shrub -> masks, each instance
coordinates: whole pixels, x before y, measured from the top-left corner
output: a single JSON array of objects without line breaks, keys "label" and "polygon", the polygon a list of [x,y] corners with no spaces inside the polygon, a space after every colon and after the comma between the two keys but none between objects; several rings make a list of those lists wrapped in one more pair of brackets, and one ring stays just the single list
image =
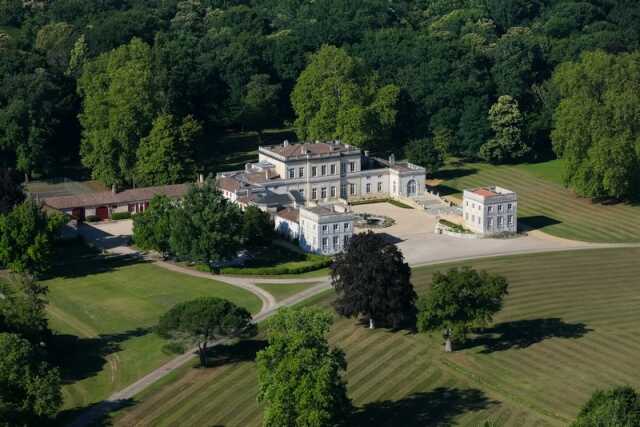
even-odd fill
[{"label": "shrub", "polygon": [[462,225],[454,223],[444,219],[440,219],[439,224],[446,227],[453,232],[466,234],[470,234],[471,232],[462,226]]},{"label": "shrub", "polygon": [[292,263],[292,265],[283,264],[278,266],[268,267],[242,268],[243,267],[226,267],[221,269],[221,274],[238,275],[255,275],[260,276],[277,275],[300,274],[317,270],[327,267],[331,264],[332,260],[331,258],[317,255],[310,255],[310,259],[307,261]]},{"label": "shrub", "polygon": [[180,354],[184,354],[187,350],[184,344],[177,342],[169,342],[162,347],[162,352],[165,354],[169,355]]},{"label": "shrub", "polygon": [[129,212],[117,212],[112,214],[112,219],[115,220],[119,220],[130,219],[131,217],[131,213]]},{"label": "shrub", "polygon": [[98,222],[102,220],[96,215],[88,215],[85,220],[87,221],[85,222]]}]

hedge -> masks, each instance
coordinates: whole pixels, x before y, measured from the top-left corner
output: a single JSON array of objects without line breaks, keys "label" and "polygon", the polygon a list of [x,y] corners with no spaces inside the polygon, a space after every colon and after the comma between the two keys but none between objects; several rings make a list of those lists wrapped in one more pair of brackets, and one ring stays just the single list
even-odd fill
[{"label": "hedge", "polygon": [[302,262],[301,265],[290,265],[292,266],[283,265],[271,267],[245,268],[239,267],[226,267],[221,269],[221,274],[238,275],[262,275],[266,276],[271,275],[277,275],[300,274],[317,270],[327,267],[331,264],[332,260],[329,258],[324,258],[322,259]]},{"label": "hedge", "polygon": [[130,219],[131,217],[131,213],[129,212],[116,212],[112,214],[112,219],[115,220],[119,220]]},{"label": "hedge", "polygon": [[101,221],[100,217],[99,217],[96,215],[89,215],[85,218],[86,222],[97,222]]}]

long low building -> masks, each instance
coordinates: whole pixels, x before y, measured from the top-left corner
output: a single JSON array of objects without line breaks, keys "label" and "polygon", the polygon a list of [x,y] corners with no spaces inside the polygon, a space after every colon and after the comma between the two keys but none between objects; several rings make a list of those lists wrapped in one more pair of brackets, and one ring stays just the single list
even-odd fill
[{"label": "long low building", "polygon": [[150,200],[157,195],[162,195],[174,199],[182,198],[187,192],[189,184],[172,185],[145,187],[126,190],[120,192],[112,191],[107,191],[67,196],[50,197],[43,199],[43,205],[69,215],[76,219],[81,221],[91,216],[95,216],[103,220],[111,218],[114,213],[120,212],[139,213],[144,211],[149,205]]}]

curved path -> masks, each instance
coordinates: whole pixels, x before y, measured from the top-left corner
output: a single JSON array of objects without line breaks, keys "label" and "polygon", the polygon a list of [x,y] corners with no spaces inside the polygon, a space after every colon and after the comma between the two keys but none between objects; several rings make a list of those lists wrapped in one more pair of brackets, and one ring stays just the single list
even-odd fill
[{"label": "curved path", "polygon": [[[417,239],[422,233],[416,233],[396,243],[407,255],[407,260],[412,267],[422,266],[489,257],[533,253],[625,247],[638,247],[640,244],[597,244],[571,241],[557,238],[541,233],[531,232],[529,238],[497,240],[468,241],[444,236],[437,236],[440,243],[432,246],[437,237],[433,234]],[[275,313],[279,308],[294,305],[331,288],[329,277],[293,279],[271,279],[215,275],[186,268],[166,261],[154,261],[156,265],[169,270],[222,282],[239,287],[253,293],[260,298],[263,303],[261,311],[253,317],[254,322],[263,321]],[[166,363],[122,390],[113,394],[108,398],[84,411],[70,426],[81,427],[90,425],[101,417],[122,406],[129,400],[149,386],[187,363],[195,357],[195,349]],[[319,283],[299,293],[279,302],[268,292],[255,285],[257,283]],[[80,230],[84,236],[106,251],[118,254],[125,253],[129,254],[136,253],[133,249],[116,244],[115,240],[118,236],[100,234],[90,230]],[[225,340],[210,342],[211,346],[222,344]],[[508,244],[518,240],[517,244]]]}]

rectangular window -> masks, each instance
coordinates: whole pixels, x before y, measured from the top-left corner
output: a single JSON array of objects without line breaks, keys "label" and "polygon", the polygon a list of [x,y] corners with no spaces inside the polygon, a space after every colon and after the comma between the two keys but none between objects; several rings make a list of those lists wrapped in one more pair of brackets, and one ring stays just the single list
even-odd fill
[{"label": "rectangular window", "polygon": [[342,198],[346,198],[347,196],[347,186],[346,184],[342,184],[341,187],[341,196]]},{"label": "rectangular window", "polygon": [[493,208],[492,206],[488,206],[487,210],[489,213],[492,212]]},{"label": "rectangular window", "polygon": [[510,202],[507,206],[507,210],[510,211],[512,210],[512,205]]},{"label": "rectangular window", "polygon": [[472,204],[472,209],[475,209],[476,207],[475,203]]},{"label": "rectangular window", "polygon": [[371,185],[372,184],[368,183],[366,185],[366,193],[370,193],[371,191]]},{"label": "rectangular window", "polygon": [[346,166],[345,162],[344,164],[343,162],[341,165],[340,175],[342,176],[346,176],[346,170],[347,172]]},{"label": "rectangular window", "polygon": [[498,218],[497,216],[497,226],[500,227],[502,226],[503,222],[503,217],[499,216]]},{"label": "rectangular window", "polygon": [[330,192],[330,194],[331,198],[335,198],[336,196],[336,187],[334,186],[332,186]]},{"label": "rectangular window", "polygon": [[317,198],[317,190],[316,188],[312,188],[312,200],[316,200]]},{"label": "rectangular window", "polygon": [[467,207],[469,206],[469,202],[467,200],[465,203]]},{"label": "rectangular window", "polygon": [[508,215],[508,225],[513,225],[513,217],[512,215]]},{"label": "rectangular window", "polygon": [[344,231],[348,231],[350,227],[350,224],[348,223],[344,223],[343,226]]},{"label": "rectangular window", "polygon": [[322,250],[325,251],[328,249],[328,238],[322,238]]},{"label": "rectangular window", "polygon": [[349,239],[349,237],[350,236],[347,235],[343,236],[343,247],[346,247],[348,243]]},{"label": "rectangular window", "polygon": [[322,225],[322,234],[327,234],[328,232],[328,226],[326,225]]},{"label": "rectangular window", "polygon": [[382,192],[382,182],[378,182],[377,185],[377,192],[380,192],[378,193]]},{"label": "rectangular window", "polygon": [[492,218],[488,218],[487,223],[488,228],[491,228],[493,225],[493,220]]},{"label": "rectangular window", "polygon": [[502,207],[502,205],[498,205],[497,208],[498,212],[501,212],[502,210],[503,205]]},{"label": "rectangular window", "polygon": [[316,166],[312,166],[311,171],[311,173],[312,177],[316,177],[317,175],[317,168]]},{"label": "rectangular window", "polygon": [[395,194],[397,189],[397,185],[396,181],[393,181],[393,194]]},{"label": "rectangular window", "polygon": [[339,231],[339,227],[340,228],[339,224],[335,223],[337,224],[333,224],[333,229],[334,233],[340,232]]},{"label": "rectangular window", "polygon": [[350,172],[355,172],[355,166],[356,168],[355,162],[350,162],[349,164],[349,168]]},{"label": "rectangular window", "polygon": [[301,197],[304,198],[305,194],[305,193],[304,189],[300,189],[299,192]]},{"label": "rectangular window", "polygon": [[334,236],[333,239],[333,248],[336,249],[338,248],[339,244],[339,236]]},{"label": "rectangular window", "polygon": [[330,173],[331,175],[335,175],[336,173],[336,166],[335,164],[331,164],[330,167]]},{"label": "rectangular window", "polygon": [[290,168],[288,171],[289,179],[291,179],[295,178],[295,170],[294,168]]},{"label": "rectangular window", "polygon": [[321,190],[321,198],[323,199],[327,198],[327,189],[326,187],[322,187]]},{"label": "rectangular window", "polygon": [[299,167],[298,173],[298,177],[301,178],[305,177],[304,176],[304,167]]},{"label": "rectangular window", "polygon": [[326,165],[322,165],[321,168],[321,176],[325,176],[326,174],[326,169],[327,171]]},{"label": "rectangular window", "polygon": [[350,195],[355,195],[356,193],[355,188],[355,184],[350,184],[349,183]]}]

